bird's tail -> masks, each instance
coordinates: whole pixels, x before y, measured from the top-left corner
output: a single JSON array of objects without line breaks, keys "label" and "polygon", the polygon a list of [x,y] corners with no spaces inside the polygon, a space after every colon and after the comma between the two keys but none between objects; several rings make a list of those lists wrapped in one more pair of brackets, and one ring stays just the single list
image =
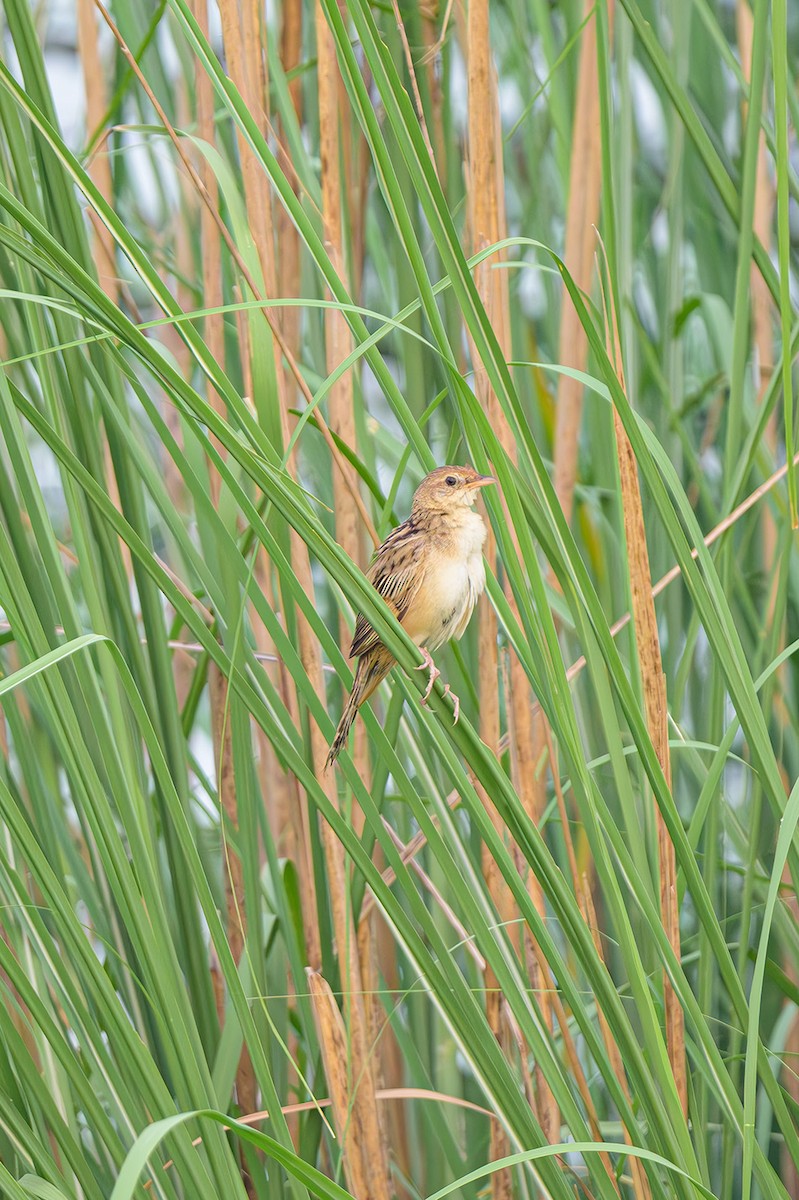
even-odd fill
[{"label": "bird's tail", "polygon": [[351,727],[355,720],[360,704],[357,685],[348,699],[334,737],[329,750],[324,769],[328,770],[335,761],[346,744]]},{"label": "bird's tail", "polygon": [[360,708],[390,671],[395,659],[380,645],[376,650],[371,651],[359,658],[352,690],[345,707],[334,738],[329,750],[325,765],[325,771],[333,764],[346,744],[349,732]]}]

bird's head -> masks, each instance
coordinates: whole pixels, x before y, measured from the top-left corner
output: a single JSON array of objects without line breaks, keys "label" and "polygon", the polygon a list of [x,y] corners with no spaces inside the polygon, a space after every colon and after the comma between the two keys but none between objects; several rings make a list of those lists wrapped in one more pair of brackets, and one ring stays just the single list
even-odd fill
[{"label": "bird's head", "polygon": [[480,489],[495,482],[494,477],[481,475],[470,466],[444,466],[434,470],[421,483],[413,496],[413,512],[448,512],[473,505]]}]

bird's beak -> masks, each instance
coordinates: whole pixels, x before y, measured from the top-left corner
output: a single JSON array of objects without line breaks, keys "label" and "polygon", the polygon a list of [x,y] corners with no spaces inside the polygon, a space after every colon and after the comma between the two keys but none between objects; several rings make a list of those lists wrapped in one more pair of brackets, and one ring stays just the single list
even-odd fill
[{"label": "bird's beak", "polygon": [[496,483],[496,479],[491,476],[480,476],[468,485],[470,489],[479,489],[487,486]]}]

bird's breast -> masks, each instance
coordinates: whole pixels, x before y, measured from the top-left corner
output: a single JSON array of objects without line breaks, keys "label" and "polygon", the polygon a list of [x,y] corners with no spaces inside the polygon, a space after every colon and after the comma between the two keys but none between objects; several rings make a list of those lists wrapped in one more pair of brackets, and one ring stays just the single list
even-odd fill
[{"label": "bird's breast", "polygon": [[445,642],[462,636],[477,601],[485,586],[485,571],[482,552],[486,531],[482,518],[469,510],[449,536],[440,538],[431,553],[417,600],[403,623],[413,640],[433,651]]}]

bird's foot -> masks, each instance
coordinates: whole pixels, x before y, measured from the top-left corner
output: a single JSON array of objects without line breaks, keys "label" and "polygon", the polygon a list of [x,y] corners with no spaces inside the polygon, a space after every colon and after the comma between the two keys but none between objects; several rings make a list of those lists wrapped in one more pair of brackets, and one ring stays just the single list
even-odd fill
[{"label": "bird's foot", "polygon": [[[426,705],[435,682],[442,674],[436,666],[429,652],[422,646],[421,651],[424,657],[424,662],[416,667],[417,670],[429,669],[429,677],[427,686],[421,701],[422,706]],[[458,723],[460,712],[460,701],[458,696],[453,692],[448,682],[443,689],[442,698],[448,695],[452,698],[454,709],[454,724]]]},{"label": "bird's foot", "polygon": [[429,652],[425,647],[420,648],[424,658],[424,662],[416,667],[417,670],[429,669],[429,677],[427,687],[424,693],[421,702],[423,706],[427,703],[436,679],[440,676],[441,672],[436,666]]},{"label": "bird's foot", "polygon": [[453,724],[457,724],[459,719],[460,709],[460,701],[458,696],[453,692],[449,683],[444,686],[443,695],[444,697],[450,695],[453,702],[454,710]]}]

